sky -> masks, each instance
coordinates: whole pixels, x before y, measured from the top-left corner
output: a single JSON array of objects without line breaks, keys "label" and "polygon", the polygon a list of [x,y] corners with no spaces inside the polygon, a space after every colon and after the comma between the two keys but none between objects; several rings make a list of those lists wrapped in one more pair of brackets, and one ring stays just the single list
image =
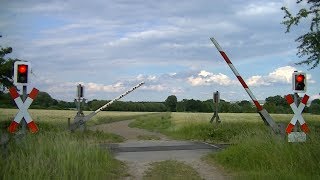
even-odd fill
[{"label": "sky", "polygon": [[320,88],[320,67],[309,71],[307,66],[298,66],[294,63],[302,61],[296,56],[298,43],[294,40],[309,30],[310,19],[303,20],[299,26],[293,26],[290,33],[285,33],[286,27],[282,24],[284,13],[280,8],[285,5],[291,12],[295,13],[302,7],[308,7],[305,3],[297,5],[295,0],[230,0],[226,1],[212,0],[181,0],[177,1],[167,0],[93,0],[89,1],[77,0],[53,0],[49,1],[25,0],[17,1],[1,0],[0,11],[0,47],[13,47],[13,52],[8,57],[29,61],[32,66],[31,84],[27,87],[29,92],[34,87],[42,91],[48,92],[55,99],[71,101],[76,97],[76,87],[79,83],[85,86],[84,97],[89,100],[98,99],[112,99],[144,80],[145,85],[123,98],[124,101],[163,101],[170,95],[176,95],[178,100],[187,99],[195,99],[204,100],[211,99],[214,91],[219,91],[222,99],[229,101],[251,100],[250,98],[219,53],[209,38],[214,37],[228,56],[258,100],[263,100],[269,96],[286,95],[292,92],[292,72],[296,70],[306,72],[308,77],[306,93],[313,99],[319,98]]}]

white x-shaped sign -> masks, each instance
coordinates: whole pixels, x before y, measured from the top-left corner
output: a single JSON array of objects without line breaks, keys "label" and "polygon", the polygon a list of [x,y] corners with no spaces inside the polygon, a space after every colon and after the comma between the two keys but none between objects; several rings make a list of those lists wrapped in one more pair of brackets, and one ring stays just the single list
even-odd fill
[{"label": "white x-shaped sign", "polygon": [[33,88],[31,92],[28,96],[24,103],[17,91],[14,87],[13,87],[9,89],[11,95],[19,109],[18,113],[17,114],[12,122],[8,128],[9,132],[14,133],[20,122],[21,122],[22,118],[24,118],[31,132],[34,133],[38,131],[38,128],[32,119],[28,111],[28,109],[37,95],[39,91],[37,89]]},{"label": "white x-shaped sign", "polygon": [[33,100],[29,97],[27,98],[25,102],[22,102],[22,101],[21,97],[19,97],[15,99],[15,102],[19,109],[18,113],[17,114],[14,119],[15,122],[20,123],[20,122],[24,116],[26,122],[29,123],[33,120],[32,119],[28,111],[28,109],[32,103]]},{"label": "white x-shaped sign", "polygon": [[302,116],[302,112],[305,107],[307,102],[309,98],[309,96],[307,95],[304,96],[301,102],[297,108],[296,104],[293,101],[292,97],[291,95],[287,95],[286,98],[292,109],[294,113],[294,115],[287,127],[286,131],[288,134],[291,133],[292,129],[298,120],[301,125],[302,130],[306,133],[309,131],[308,127],[303,117]]}]

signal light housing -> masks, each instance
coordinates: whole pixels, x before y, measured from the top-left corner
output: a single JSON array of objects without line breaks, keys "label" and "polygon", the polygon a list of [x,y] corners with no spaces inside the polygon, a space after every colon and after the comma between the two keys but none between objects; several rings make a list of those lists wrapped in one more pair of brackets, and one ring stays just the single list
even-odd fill
[{"label": "signal light housing", "polygon": [[14,64],[14,84],[17,85],[24,85],[22,86],[28,85],[30,81],[29,78],[31,71],[31,64],[29,62],[17,61]]},{"label": "signal light housing", "polygon": [[307,81],[306,73],[300,72],[294,72],[292,75],[292,82],[293,88],[293,92],[298,93],[302,93],[306,92],[307,86],[307,84],[306,79]]}]

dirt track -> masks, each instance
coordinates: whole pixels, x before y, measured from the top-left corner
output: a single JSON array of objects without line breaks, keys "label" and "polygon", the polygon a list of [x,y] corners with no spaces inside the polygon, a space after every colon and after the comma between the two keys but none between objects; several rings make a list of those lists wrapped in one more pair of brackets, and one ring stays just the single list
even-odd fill
[{"label": "dirt track", "polygon": [[135,120],[125,120],[127,121],[122,121],[106,124],[99,125],[91,127],[90,126],[90,130],[99,130],[107,132],[110,132],[119,135],[123,137],[127,140],[138,140],[138,136],[141,135],[150,135],[159,137],[162,140],[168,140],[168,138],[164,135],[160,133],[150,132],[146,130],[137,128],[132,128],[128,127],[128,124]]},{"label": "dirt track", "polygon": [[[120,160],[125,162],[129,168],[129,172],[130,176],[125,179],[142,179],[144,173],[148,168],[150,163],[157,161],[162,161],[172,159],[184,162],[194,168],[200,175],[204,179],[231,179],[223,174],[221,170],[217,168],[212,166],[201,160],[201,157],[213,150],[209,150],[199,149],[197,150],[182,150],[164,151],[142,152],[135,152],[117,153],[116,158]],[[132,146],[132,144],[138,145],[142,143],[151,145],[155,143],[164,145],[168,144],[177,143],[190,143],[187,141],[179,141],[171,140],[164,135],[159,133],[151,132],[141,129],[128,127],[128,124],[135,120],[129,120],[125,121],[121,121],[108,124],[99,125],[89,128],[92,130],[100,130],[105,132],[109,132],[123,136],[127,141],[119,144],[122,146]],[[140,135],[155,136],[160,137],[160,140],[144,141],[138,140],[138,136],[142,136]]]}]

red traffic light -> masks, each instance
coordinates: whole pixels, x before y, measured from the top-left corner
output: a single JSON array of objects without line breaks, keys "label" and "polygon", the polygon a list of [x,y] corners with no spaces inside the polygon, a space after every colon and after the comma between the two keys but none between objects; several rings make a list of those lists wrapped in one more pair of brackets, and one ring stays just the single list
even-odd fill
[{"label": "red traffic light", "polygon": [[305,78],[305,76],[300,74],[301,75],[296,76],[296,81],[299,82],[303,82]]},{"label": "red traffic light", "polygon": [[18,65],[18,72],[22,74],[23,74],[27,72],[28,66],[26,65]]}]

